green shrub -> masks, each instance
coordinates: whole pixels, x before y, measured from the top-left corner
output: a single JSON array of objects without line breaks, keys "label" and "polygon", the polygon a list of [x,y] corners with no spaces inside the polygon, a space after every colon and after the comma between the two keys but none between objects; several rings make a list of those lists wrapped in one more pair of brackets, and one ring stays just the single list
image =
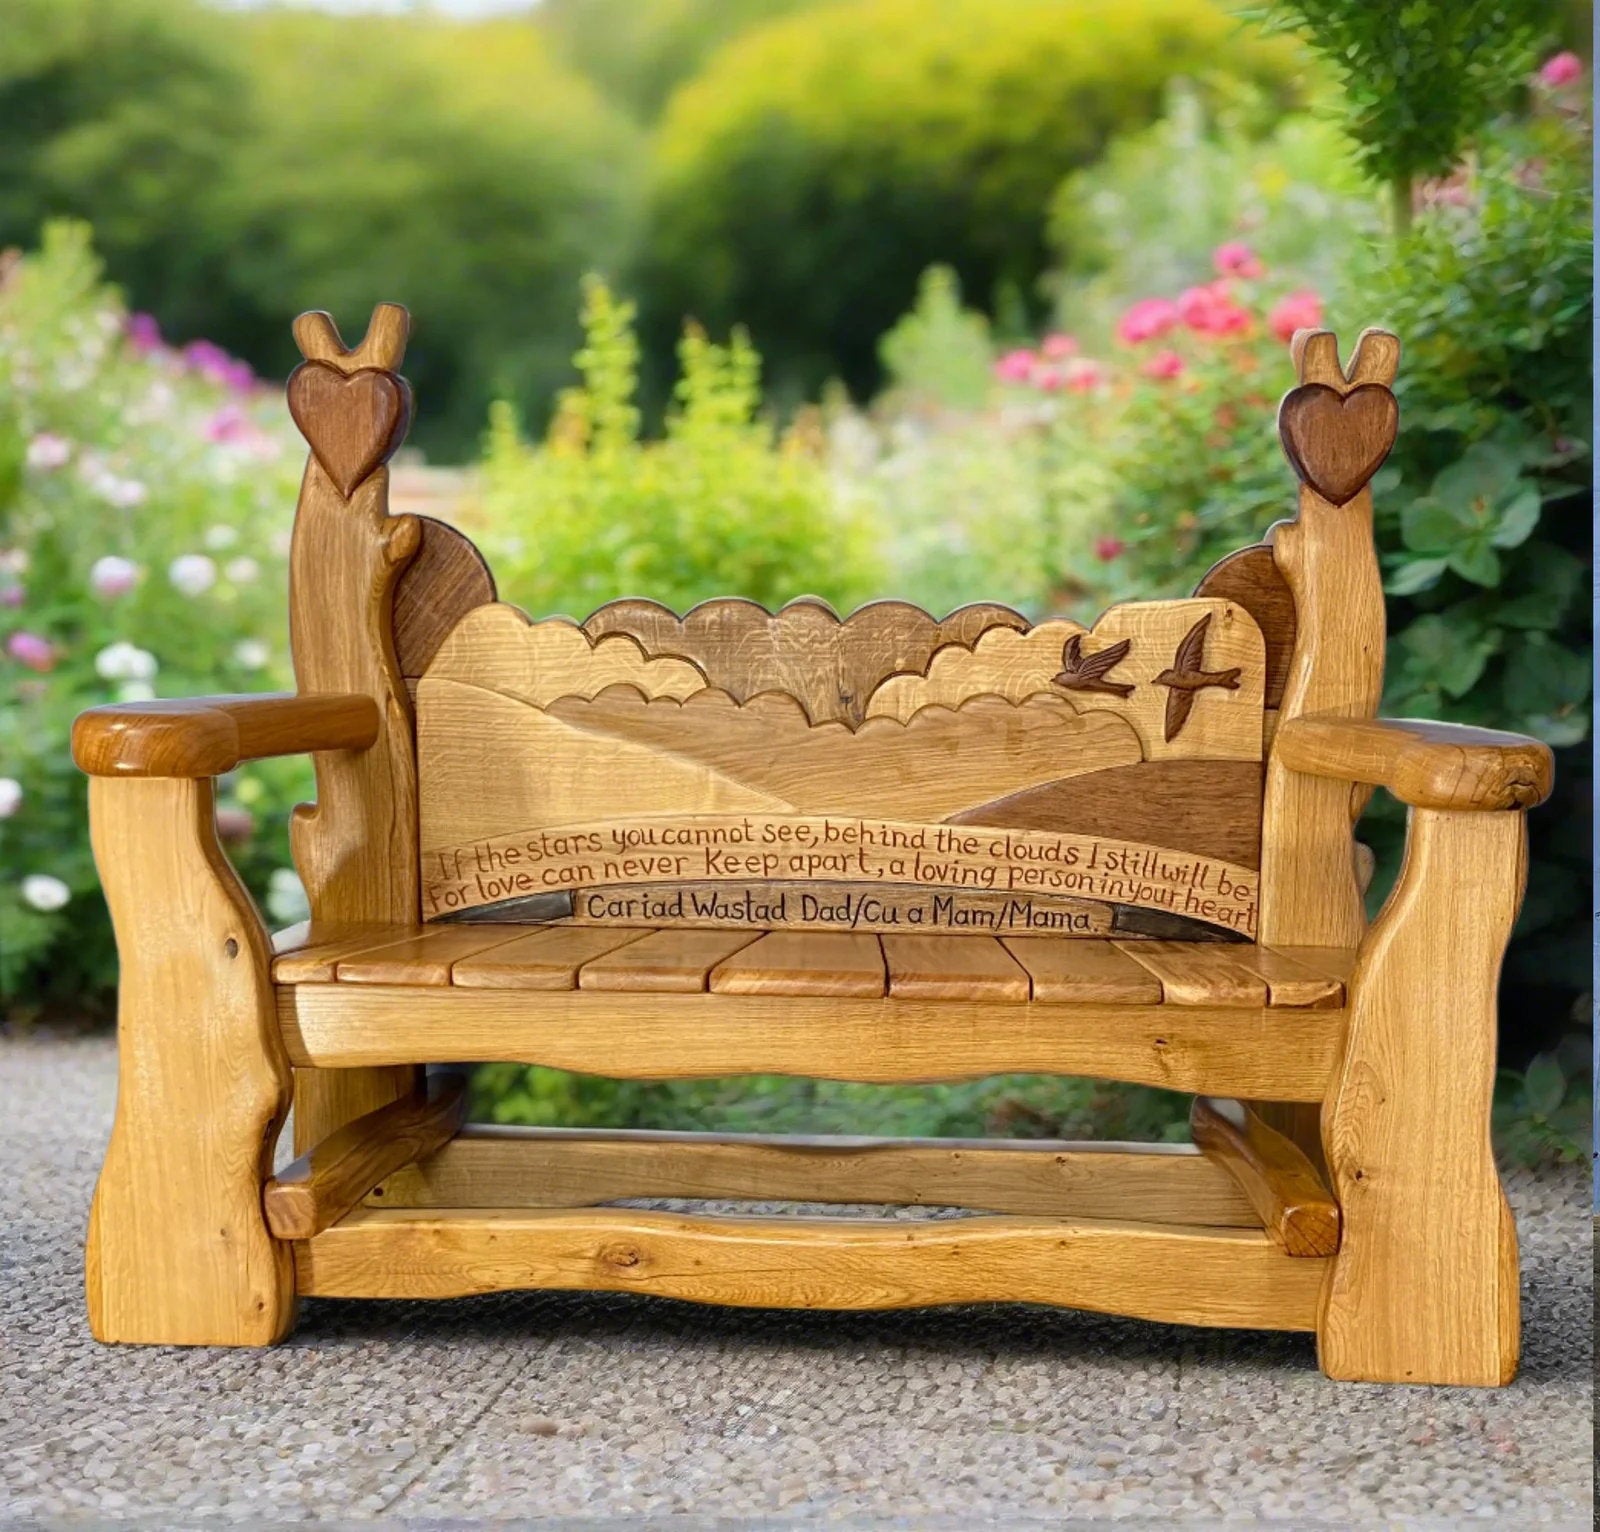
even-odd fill
[{"label": "green shrub", "polygon": [[800,594],[818,594],[845,610],[876,593],[876,572],[861,520],[836,489],[804,427],[779,436],[759,416],[759,359],[741,330],[723,347],[692,326],[679,345],[682,371],[662,441],[642,441],[635,402],[638,356],[631,305],[618,301],[603,282],[586,283],[583,319],[586,343],[575,359],[583,382],[563,395],[546,442],[530,446],[519,434],[509,405],[495,406],[483,468],[484,498],[473,529],[491,555],[504,595],[538,614],[562,610],[580,617],[604,601],[625,595],[647,595],[681,611],[710,596],[739,594],[774,607]]},{"label": "green shrub", "polygon": [[952,0],[935,7],[914,0],[849,0],[772,23],[729,44],[671,100],[660,131],[645,271],[650,334],[673,334],[685,313],[716,326],[747,322],[785,393],[813,389],[837,370],[858,391],[876,382],[876,340],[909,304],[921,272],[936,260],[954,267],[966,292],[987,305],[1007,288],[1028,302],[1047,255],[1039,213],[1063,174],[1098,157],[1113,134],[1152,119],[1172,78],[1201,71],[1281,83],[1293,70],[1293,51],[1260,42],[1207,0]]},{"label": "green shrub", "polygon": [[[285,627],[285,553],[302,457],[277,398],[217,348],[201,343],[176,352],[161,344],[145,319],[130,326],[113,294],[104,288],[81,227],[50,228],[41,255],[7,261],[0,273],[0,742],[0,1000],[11,1018],[56,1005],[95,1010],[114,981],[114,948],[88,845],[84,780],[69,760],[71,719],[86,706],[148,696],[273,690],[291,685]],[[290,805],[309,794],[310,769],[298,761],[252,764],[222,781],[223,830],[247,882],[280,918],[296,919],[284,828]]]}]

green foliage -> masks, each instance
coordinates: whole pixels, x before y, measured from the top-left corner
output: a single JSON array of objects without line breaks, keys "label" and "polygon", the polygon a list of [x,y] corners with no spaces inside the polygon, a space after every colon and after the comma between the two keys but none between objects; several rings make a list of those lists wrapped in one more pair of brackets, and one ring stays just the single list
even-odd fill
[{"label": "green foliage", "polygon": [[1581,1044],[1582,1039],[1574,1033],[1558,1052],[1537,1055],[1524,1071],[1502,1071],[1496,1084],[1493,1117],[1497,1146],[1505,1158],[1518,1164],[1579,1163],[1591,1152],[1592,1110],[1591,1062]]},{"label": "green foliage", "polygon": [[676,1082],[615,1081],[516,1064],[490,1064],[475,1071],[471,1112],[475,1120],[522,1125],[559,1124],[584,1127],[683,1127],[725,1132],[881,1134],[919,1136],[1044,1138],[1098,1136],[1127,1141],[1187,1141],[1188,1100],[1167,1091],[1085,1080],[1016,1075],[946,1085],[891,1087],[763,1076]]},{"label": "green foliage", "polygon": [[[42,253],[0,269],[0,780],[0,1000],[12,1018],[54,1003],[93,1008],[114,981],[114,948],[88,845],[83,779],[71,763],[68,740],[72,718],[86,706],[150,696],[259,691],[291,687],[285,628],[285,552],[300,462],[280,404],[214,349],[172,353],[139,330],[126,335],[120,305],[103,286],[81,227],[50,227]],[[253,764],[222,782],[221,822],[246,880],[276,913],[294,918],[285,831],[288,810],[311,786],[306,762]]]},{"label": "green foliage", "polygon": [[959,279],[948,266],[930,266],[919,283],[915,305],[880,341],[879,353],[889,385],[907,399],[958,410],[981,408],[989,396],[992,344],[988,322],[982,314],[963,307]]},{"label": "green foliage", "polygon": [[761,23],[809,6],[814,0],[647,0],[543,0],[533,16],[560,56],[643,123],[655,120],[674,88],[692,77],[719,45]]},{"label": "green foliage", "polygon": [[1099,156],[1112,134],[1154,117],[1168,82],[1181,73],[1209,72],[1281,84],[1293,68],[1293,50],[1261,43],[1208,0],[950,0],[934,8],[914,0],[849,0],[770,24],[731,43],[673,98],[660,132],[645,269],[650,333],[673,332],[686,312],[712,325],[748,322],[786,392],[813,388],[835,372],[860,391],[876,381],[875,340],[910,303],[920,274],[934,261],[953,266],[966,293],[989,305],[1005,291],[1028,297],[1047,260],[1039,213],[1062,174]]},{"label": "green foliage", "polygon": [[1343,115],[1363,168],[1376,180],[1408,187],[1418,177],[1441,175],[1452,169],[1485,123],[1510,106],[1517,81],[1529,74],[1554,21],[1547,0],[1408,0],[1403,4],[1353,4],[1348,0],[1270,0],[1263,14],[1302,37],[1338,75],[1346,97]]},{"label": "green foliage", "polygon": [[484,463],[484,514],[478,535],[491,554],[505,594],[531,610],[584,612],[618,595],[647,595],[681,611],[710,596],[737,593],[772,607],[801,594],[818,594],[846,610],[875,592],[876,571],[858,514],[836,489],[803,425],[780,436],[760,417],[759,360],[745,333],[737,329],[724,347],[691,325],[679,345],[681,373],[663,441],[641,441],[635,401],[638,361],[632,308],[596,278],[586,283],[583,318],[586,343],[575,359],[583,382],[563,394],[546,443],[531,446],[521,438],[509,405],[495,406]]},{"label": "green foliage", "polygon": [[197,211],[225,178],[243,135],[239,103],[249,93],[241,59],[229,40],[227,23],[192,0],[7,0],[0,32],[0,245],[32,245],[47,218],[69,216],[94,221],[100,249],[142,306],[157,310],[178,333],[204,333],[207,321],[239,300],[230,284],[225,253]]}]

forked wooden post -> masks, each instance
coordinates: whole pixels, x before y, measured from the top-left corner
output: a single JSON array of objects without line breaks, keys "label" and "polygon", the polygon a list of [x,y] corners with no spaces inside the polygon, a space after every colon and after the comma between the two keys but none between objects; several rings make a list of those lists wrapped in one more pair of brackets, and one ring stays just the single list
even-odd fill
[{"label": "forked wooden post", "polygon": [[91,1330],[100,1341],[227,1345],[267,1344],[286,1335],[294,1320],[295,1292],[290,1247],[269,1236],[260,1196],[289,1101],[290,1075],[275,1017],[267,938],[259,916],[219,847],[211,780],[144,778],[118,781],[96,776],[90,786],[91,831],[96,860],[115,925],[121,969],[118,1022],[120,1072],[116,1118],[89,1219],[86,1270]]},{"label": "forked wooden post", "polygon": [[[411,921],[418,917],[417,799],[412,710],[394,650],[394,587],[421,544],[417,517],[388,515],[388,459],[402,442],[410,421],[411,392],[398,373],[409,332],[409,315],[400,305],[379,304],[360,345],[346,349],[330,316],[315,311],[298,316],[293,331],[305,360],[288,381],[289,410],[311,447],[298,503],[291,553],[290,624],[296,679],[301,691],[370,695],[382,712],[379,741],[369,752],[317,755],[317,803],[296,811],[290,836],[297,867],[306,887],[314,923],[320,929]],[[412,1092],[421,1080],[416,1068],[296,1072],[294,1138],[300,1154],[343,1125]]]}]

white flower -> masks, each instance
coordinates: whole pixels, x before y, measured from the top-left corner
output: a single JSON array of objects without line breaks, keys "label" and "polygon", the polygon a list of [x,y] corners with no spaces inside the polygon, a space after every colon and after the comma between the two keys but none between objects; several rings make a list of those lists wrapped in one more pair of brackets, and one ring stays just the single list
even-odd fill
[{"label": "white flower", "polygon": [[265,902],[269,915],[286,926],[309,917],[310,909],[303,885],[292,868],[278,868],[270,874]]},{"label": "white flower", "polygon": [[260,575],[260,565],[253,557],[242,556],[229,561],[225,568],[224,573],[229,580],[237,584],[251,583]]},{"label": "white flower", "polygon": [[89,488],[109,504],[119,509],[128,509],[143,503],[148,498],[148,490],[144,484],[136,480],[122,477],[108,470],[100,470],[89,478]]},{"label": "white flower", "polygon": [[26,550],[19,548],[0,549],[0,572],[18,575],[25,574],[29,567],[29,556]]},{"label": "white flower", "polygon": [[138,566],[128,559],[115,555],[106,555],[97,560],[91,568],[89,576],[89,584],[94,594],[105,599],[114,599],[132,589],[137,582],[139,572]]},{"label": "white flower", "polygon": [[105,680],[149,681],[156,675],[159,667],[154,655],[126,641],[117,641],[99,652],[95,659],[96,672]]},{"label": "white flower", "polygon": [[225,550],[238,542],[239,534],[235,528],[221,524],[209,528],[203,536],[204,547],[214,551]]},{"label": "white flower", "polygon": [[20,783],[10,778],[0,778],[0,819],[5,819],[14,815],[21,803],[23,795]]},{"label": "white flower", "polygon": [[52,912],[61,909],[69,901],[71,894],[68,885],[58,878],[45,874],[34,874],[23,878],[20,885],[22,900],[37,911]]},{"label": "white flower", "polygon": [[269,645],[259,640],[247,639],[239,642],[233,650],[233,660],[241,667],[248,670],[260,670],[268,664],[270,657]]},{"label": "white flower", "polygon": [[117,700],[126,703],[150,701],[156,696],[155,690],[148,681],[130,680],[119,686],[117,692]]},{"label": "white flower", "polygon": [[25,460],[28,468],[41,471],[53,470],[62,466],[70,459],[72,448],[67,440],[51,432],[40,432],[31,439],[26,449]]},{"label": "white flower", "polygon": [[213,586],[217,577],[217,569],[214,561],[205,554],[185,554],[173,561],[168,572],[171,583],[181,593],[190,597],[199,597]]}]

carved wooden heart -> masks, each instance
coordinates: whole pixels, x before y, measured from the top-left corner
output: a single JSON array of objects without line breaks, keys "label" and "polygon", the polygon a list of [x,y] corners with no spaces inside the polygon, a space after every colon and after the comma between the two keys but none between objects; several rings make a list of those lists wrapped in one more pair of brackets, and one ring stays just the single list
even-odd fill
[{"label": "carved wooden heart", "polygon": [[362,369],[346,374],[325,362],[306,361],[291,374],[286,388],[290,414],[322,467],[345,498],[397,449],[409,424],[411,401],[409,385],[396,374],[376,369]]},{"label": "carved wooden heart", "polygon": [[1279,433],[1286,454],[1300,479],[1331,504],[1342,505],[1355,497],[1385,460],[1394,443],[1398,420],[1398,407],[1390,389],[1378,384],[1363,384],[1342,395],[1328,384],[1312,383],[1299,386],[1286,394],[1279,411]]}]

